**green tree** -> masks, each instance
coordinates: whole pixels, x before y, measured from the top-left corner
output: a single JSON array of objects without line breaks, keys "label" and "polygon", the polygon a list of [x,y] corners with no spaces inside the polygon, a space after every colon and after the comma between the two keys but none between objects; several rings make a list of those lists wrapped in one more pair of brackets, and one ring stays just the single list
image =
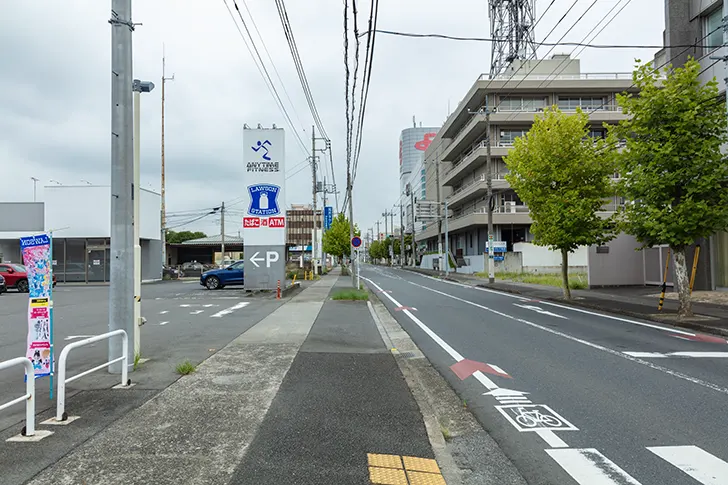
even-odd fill
[{"label": "green tree", "polygon": [[374,262],[375,262],[380,259],[381,247],[381,242],[376,240],[371,242],[369,246],[369,255]]},{"label": "green tree", "polygon": [[699,238],[709,236],[728,227],[728,164],[721,151],[721,145],[728,143],[725,97],[720,95],[715,79],[703,85],[699,79],[701,66],[691,58],[683,68],[665,69],[666,78],[660,80],[660,71],[649,64],[638,67],[633,75],[634,84],[640,89],[639,97],[627,94],[618,96],[619,104],[630,118],[620,123],[615,132],[622,139],[626,140],[626,146],[618,158],[622,178],[621,191],[630,202],[625,206],[623,222],[626,231],[634,236],[646,247],[662,244],[668,244],[674,257],[674,266],[679,299],[679,317],[692,316],[692,309],[685,249]]},{"label": "green tree", "polygon": [[603,218],[596,214],[604,204],[607,197],[614,194],[615,189],[609,177],[614,173],[614,157],[605,140],[594,140],[588,136],[589,132],[588,115],[579,110],[573,115],[567,115],[554,107],[546,110],[542,116],[537,116],[531,129],[525,136],[516,139],[514,147],[504,160],[511,172],[506,177],[519,196],[530,209],[530,215],[533,221],[531,229],[535,237],[535,244],[549,247],[562,253],[562,281],[564,299],[572,299],[568,281],[568,255],[580,246],[604,243],[614,237],[615,217]]},{"label": "green tree", "polygon": [[[330,228],[323,234],[323,251],[340,259],[350,254],[351,246],[351,242],[349,234],[349,220],[345,217],[344,213],[339,213],[333,220]],[[355,235],[360,236],[360,229],[355,225],[354,231]]]},{"label": "green tree", "polygon": [[198,231],[194,232],[190,231],[182,231],[178,232],[171,230],[167,230],[166,235],[166,242],[172,244],[179,244],[186,241],[190,240],[204,238],[208,236],[203,232]]}]

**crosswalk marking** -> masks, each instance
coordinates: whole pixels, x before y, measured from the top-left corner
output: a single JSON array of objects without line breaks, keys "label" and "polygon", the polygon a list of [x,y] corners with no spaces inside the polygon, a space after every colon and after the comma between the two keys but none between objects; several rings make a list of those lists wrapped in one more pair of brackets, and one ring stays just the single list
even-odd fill
[{"label": "crosswalk marking", "polygon": [[664,460],[675,466],[694,479],[705,485],[726,485],[728,478],[728,463],[718,458],[696,446],[660,446],[656,447],[648,447],[647,449]]},{"label": "crosswalk marking", "polygon": [[618,466],[595,449],[550,449],[545,451],[577,482],[581,485],[642,485]]},{"label": "crosswalk marking", "polygon": [[248,302],[240,302],[235,305],[226,309],[220,311],[212,315],[211,314],[211,318],[220,318],[248,305],[250,303]]}]

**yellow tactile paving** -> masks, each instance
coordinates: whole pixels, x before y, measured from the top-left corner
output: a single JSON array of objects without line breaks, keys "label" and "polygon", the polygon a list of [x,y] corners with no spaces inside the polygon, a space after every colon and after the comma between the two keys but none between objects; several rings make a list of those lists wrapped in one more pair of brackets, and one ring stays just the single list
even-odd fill
[{"label": "yellow tactile paving", "polygon": [[428,472],[431,473],[440,473],[440,470],[435,460],[431,459],[407,456],[403,456],[402,459],[404,463],[404,468],[408,470]]},{"label": "yellow tactile paving", "polygon": [[392,468],[403,469],[402,462],[400,456],[396,455],[381,454],[377,454],[367,453],[368,460],[368,464],[373,467]]},{"label": "yellow tactile paving", "polygon": [[446,485],[444,478],[438,473],[432,473],[413,471],[408,470],[407,475],[409,479],[409,485]]},{"label": "yellow tactile paving", "polygon": [[385,485],[410,485],[405,475],[405,471],[401,469],[372,467],[370,465],[369,470],[370,480],[372,484]]}]

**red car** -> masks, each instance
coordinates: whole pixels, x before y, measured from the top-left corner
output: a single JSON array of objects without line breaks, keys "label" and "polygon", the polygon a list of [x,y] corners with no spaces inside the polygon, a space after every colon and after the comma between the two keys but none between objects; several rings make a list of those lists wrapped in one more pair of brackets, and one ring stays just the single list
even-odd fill
[{"label": "red car", "polygon": [[[9,288],[14,288],[18,290],[18,292],[28,292],[28,288],[27,271],[24,265],[9,263],[0,263],[0,275],[4,276],[6,287]],[[56,278],[53,274],[53,287],[56,287]]]}]

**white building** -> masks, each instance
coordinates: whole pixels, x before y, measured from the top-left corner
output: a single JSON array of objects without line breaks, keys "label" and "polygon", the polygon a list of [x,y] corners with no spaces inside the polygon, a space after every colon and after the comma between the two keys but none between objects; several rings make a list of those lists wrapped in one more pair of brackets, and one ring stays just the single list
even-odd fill
[{"label": "white building", "polygon": [[[110,221],[111,199],[110,186],[46,186],[44,192],[45,202],[11,203],[0,203],[0,261],[22,263],[19,238],[46,231],[53,231],[53,268],[58,282],[108,282],[110,278]],[[161,279],[162,261],[161,228],[161,198],[159,194],[142,188],[140,200],[140,234],[142,254],[142,280]]]}]

